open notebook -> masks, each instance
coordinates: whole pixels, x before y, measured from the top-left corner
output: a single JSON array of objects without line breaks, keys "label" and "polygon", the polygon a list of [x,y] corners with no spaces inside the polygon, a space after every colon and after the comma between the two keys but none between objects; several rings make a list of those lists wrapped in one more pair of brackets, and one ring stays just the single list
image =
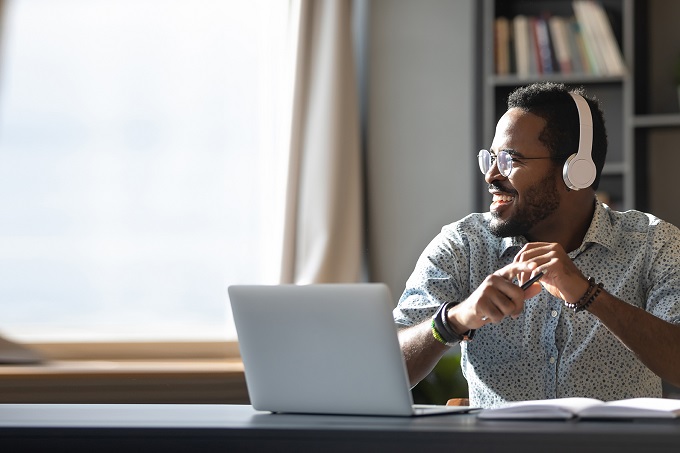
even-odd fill
[{"label": "open notebook", "polygon": [[680,400],[663,398],[635,398],[605,402],[597,399],[578,397],[513,402],[497,408],[485,409],[480,412],[478,416],[481,419],[503,420],[508,419],[514,420],[521,419],[570,419],[577,418],[582,420],[591,419],[637,419],[641,418],[662,419],[675,419],[680,418]]},{"label": "open notebook", "polygon": [[300,413],[407,416],[471,411],[470,407],[432,406],[413,406],[404,360],[398,343],[397,332],[391,313],[392,302],[389,290],[384,284],[347,284],[255,286],[237,285],[228,288],[251,403],[255,409],[276,412]]}]

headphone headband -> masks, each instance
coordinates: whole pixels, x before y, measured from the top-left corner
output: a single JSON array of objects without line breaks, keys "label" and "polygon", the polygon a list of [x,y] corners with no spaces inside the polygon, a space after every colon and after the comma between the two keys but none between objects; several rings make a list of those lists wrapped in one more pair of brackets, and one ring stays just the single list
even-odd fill
[{"label": "headphone headband", "polygon": [[567,160],[563,168],[563,178],[566,184],[570,189],[577,190],[589,187],[594,181],[596,177],[596,168],[592,158],[593,124],[591,110],[586,100],[581,95],[571,92],[569,93],[575,102],[579,117],[579,144],[577,153],[571,155]]}]

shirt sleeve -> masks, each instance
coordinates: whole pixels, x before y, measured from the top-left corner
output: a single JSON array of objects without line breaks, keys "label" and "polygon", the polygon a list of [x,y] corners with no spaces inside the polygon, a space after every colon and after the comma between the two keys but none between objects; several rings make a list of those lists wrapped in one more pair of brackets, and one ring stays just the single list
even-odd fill
[{"label": "shirt sleeve", "polygon": [[401,326],[410,326],[418,324],[431,317],[442,303],[453,301],[459,302],[465,299],[469,293],[469,255],[467,242],[453,224],[444,227],[440,233],[433,239],[420,256],[413,272],[407,281],[405,289],[393,314],[395,322]]},{"label": "shirt sleeve", "polygon": [[646,310],[660,318],[676,324],[680,323],[680,229],[669,223],[660,221],[655,227],[653,232],[650,236],[650,246],[652,251],[651,264],[649,271],[649,290],[647,296]]}]

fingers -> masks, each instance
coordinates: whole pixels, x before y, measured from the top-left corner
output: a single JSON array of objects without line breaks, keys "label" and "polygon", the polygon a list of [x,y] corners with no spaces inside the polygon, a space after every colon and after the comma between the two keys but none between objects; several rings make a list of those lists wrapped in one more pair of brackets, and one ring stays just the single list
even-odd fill
[{"label": "fingers", "polygon": [[514,261],[500,269],[496,271],[493,275],[501,276],[507,280],[510,281],[517,277],[521,275],[528,275],[527,279],[533,274],[536,269],[537,265],[534,261],[518,261],[516,256]]},{"label": "fingers", "polygon": [[[529,243],[524,245],[515,257],[513,263],[524,263],[528,266],[533,265],[534,273],[543,272],[544,276],[541,281],[541,286],[554,296],[565,300],[575,297],[575,292],[587,283],[587,279],[578,268],[561,245],[554,243]],[[520,281],[527,277],[522,275]]]},{"label": "fingers", "polygon": [[496,323],[509,316],[515,317],[521,314],[524,306],[525,292],[519,287],[504,277],[499,275],[490,275],[479,288],[481,289],[476,309],[481,318],[487,318],[483,321]]},{"label": "fingers", "polygon": [[478,328],[489,323],[498,323],[507,317],[517,318],[523,312],[525,300],[538,294],[541,290],[541,283],[535,283],[525,290],[512,282],[517,276],[522,282],[530,279],[535,272],[536,264],[524,262],[512,262],[486,278],[466,301],[456,306],[449,311],[449,320],[458,331],[465,331]]},{"label": "fingers", "polygon": [[525,263],[533,265],[533,269],[537,272],[545,272],[553,264],[557,263],[564,258],[569,259],[566,253],[559,244],[553,243],[528,243],[518,252],[513,261],[516,263]]}]

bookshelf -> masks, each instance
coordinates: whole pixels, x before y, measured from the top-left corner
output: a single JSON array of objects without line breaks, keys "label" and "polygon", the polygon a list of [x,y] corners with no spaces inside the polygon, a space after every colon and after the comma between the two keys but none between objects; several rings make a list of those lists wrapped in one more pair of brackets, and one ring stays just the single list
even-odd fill
[{"label": "bookshelf", "polygon": [[[603,6],[623,61],[624,70],[608,72],[601,70],[597,74],[586,68],[564,72],[557,67],[551,73],[525,72],[520,75],[516,64],[512,65],[509,73],[497,73],[496,54],[497,50],[495,27],[497,18],[502,17],[512,19],[519,15],[536,18],[547,18],[555,16],[567,19],[574,16],[573,2],[569,0],[532,1],[526,0],[484,0],[481,17],[484,48],[482,66],[482,141],[480,146],[488,146],[492,140],[497,122],[506,109],[506,99],[510,92],[517,87],[538,81],[562,82],[569,86],[584,86],[588,94],[594,95],[599,99],[605,114],[609,141],[608,155],[600,185],[600,190],[612,206],[618,209],[629,209],[638,207],[638,194],[640,190],[636,186],[636,159],[632,136],[633,125],[634,75],[629,69],[633,60],[633,34],[635,5],[633,0],[611,0],[600,2]],[[480,190],[479,209],[488,209],[489,198],[484,190]]]},{"label": "bookshelf", "polygon": [[679,192],[674,182],[677,178],[676,170],[680,164],[680,155],[676,150],[680,141],[680,108],[674,75],[676,66],[680,58],[680,28],[677,24],[677,19],[680,15],[680,2],[669,2],[661,0],[638,1],[634,2],[632,26],[636,32],[634,41],[631,45],[631,62],[634,69],[634,80],[632,85],[634,105],[631,111],[628,140],[634,143],[636,173],[637,177],[636,194],[636,208],[650,212],[680,227],[680,213],[677,209],[675,193]]}]

